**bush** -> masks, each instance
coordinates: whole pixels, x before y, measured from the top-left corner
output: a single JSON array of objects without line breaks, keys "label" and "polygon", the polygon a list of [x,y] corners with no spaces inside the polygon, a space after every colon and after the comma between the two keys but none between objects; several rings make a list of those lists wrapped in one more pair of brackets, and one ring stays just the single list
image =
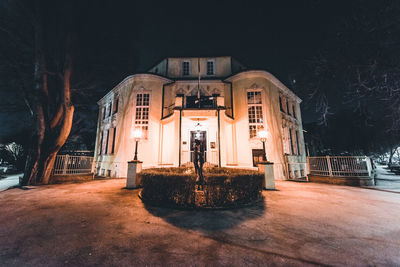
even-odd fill
[{"label": "bush", "polygon": [[184,173],[188,170],[184,168],[154,168],[152,169],[143,170],[139,175],[142,182],[143,189],[141,194],[144,199],[157,204],[170,204],[182,206],[189,206],[194,203],[195,177],[193,173]]},{"label": "bush", "polygon": [[232,206],[241,205],[253,202],[260,198],[263,184],[263,180],[264,174],[254,171],[240,169],[224,168],[213,168],[205,173],[205,188],[207,202],[207,206],[213,207],[226,206]]},{"label": "bush", "polygon": [[[261,194],[263,182],[263,174],[255,171],[229,168],[204,168],[204,177],[205,183],[204,190],[206,198],[206,203],[201,207],[227,207],[241,205],[253,202],[261,198]],[[143,184],[142,198],[147,201],[157,204],[176,205],[186,207],[191,207],[200,206],[195,202],[196,176],[192,168],[154,168],[145,170],[139,174]]]}]

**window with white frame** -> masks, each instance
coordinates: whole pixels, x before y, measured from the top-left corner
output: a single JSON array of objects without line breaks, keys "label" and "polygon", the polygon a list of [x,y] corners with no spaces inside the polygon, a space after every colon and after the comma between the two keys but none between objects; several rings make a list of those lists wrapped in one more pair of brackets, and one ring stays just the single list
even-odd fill
[{"label": "window with white frame", "polygon": [[118,113],[119,103],[119,98],[117,95],[114,99],[113,106],[113,114]]},{"label": "window with white frame", "polygon": [[190,75],[190,62],[188,61],[184,61],[182,64],[182,72],[183,76],[187,76]]},{"label": "window with white frame", "polygon": [[106,155],[108,154],[108,145],[109,133],[109,129],[108,129],[104,131],[103,146],[103,154]]},{"label": "window with white frame", "polygon": [[97,154],[102,155],[103,153],[102,149],[103,147],[103,131],[100,132],[100,136],[99,149],[98,148],[99,153]]},{"label": "window with white frame", "polygon": [[280,94],[279,98],[279,102],[280,110],[282,112],[284,112],[284,109],[283,105],[282,96]]},{"label": "window with white frame", "polygon": [[282,127],[282,139],[284,151],[284,154],[291,154],[290,149],[289,131],[288,127]]},{"label": "window with white frame", "polygon": [[297,150],[297,155],[300,155],[301,153],[299,141],[299,137],[298,134],[299,134],[297,130],[295,133],[296,144]]},{"label": "window with white frame", "polygon": [[214,60],[208,60],[207,63],[207,75],[215,75],[215,64]]},{"label": "window with white frame", "polygon": [[247,91],[248,114],[249,126],[249,130],[250,138],[252,138],[256,137],[259,130],[263,128],[264,128],[263,113],[261,91]]},{"label": "window with white frame", "polygon": [[104,120],[106,117],[106,106],[104,106],[102,110],[102,119]]},{"label": "window with white frame", "polygon": [[297,119],[297,117],[295,109],[295,104],[293,104],[292,107],[292,113],[293,117]]},{"label": "window with white frame", "polygon": [[290,151],[291,153],[289,154],[294,155],[294,146],[293,139],[292,130],[293,129],[289,128],[289,132],[290,146]]},{"label": "window with white frame", "polygon": [[136,104],[135,123],[135,127],[137,127],[141,128],[143,138],[147,138],[148,129],[149,121],[149,112],[150,94],[148,93],[138,93],[136,97]]}]

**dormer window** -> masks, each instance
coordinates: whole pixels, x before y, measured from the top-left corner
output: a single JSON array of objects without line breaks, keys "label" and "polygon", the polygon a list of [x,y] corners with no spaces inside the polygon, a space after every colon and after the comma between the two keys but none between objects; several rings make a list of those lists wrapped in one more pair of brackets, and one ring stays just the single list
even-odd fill
[{"label": "dormer window", "polygon": [[182,64],[182,72],[183,76],[187,76],[190,75],[190,62],[188,61],[184,61]]},{"label": "dormer window", "polygon": [[208,60],[207,63],[207,75],[215,75],[215,61],[213,60]]}]

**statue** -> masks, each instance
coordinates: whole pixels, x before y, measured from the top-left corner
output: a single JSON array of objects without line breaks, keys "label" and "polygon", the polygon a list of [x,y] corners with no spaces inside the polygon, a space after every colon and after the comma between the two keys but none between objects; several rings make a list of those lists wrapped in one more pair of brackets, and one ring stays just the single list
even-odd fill
[{"label": "statue", "polygon": [[196,139],[195,141],[194,154],[194,162],[195,172],[197,175],[198,179],[197,183],[198,187],[198,190],[203,190],[204,188],[204,183],[203,170],[202,170],[204,162],[204,150],[200,140]]}]

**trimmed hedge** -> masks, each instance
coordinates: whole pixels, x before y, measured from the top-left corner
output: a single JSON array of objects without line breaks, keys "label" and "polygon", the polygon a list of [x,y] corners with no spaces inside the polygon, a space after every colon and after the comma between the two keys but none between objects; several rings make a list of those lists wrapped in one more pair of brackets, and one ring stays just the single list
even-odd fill
[{"label": "trimmed hedge", "polygon": [[[229,207],[251,203],[261,198],[261,196],[264,174],[256,171],[228,168],[204,168],[204,179],[205,181],[204,190],[206,198],[206,204],[201,207]],[[193,207],[200,206],[195,202],[196,176],[193,168],[153,168],[144,170],[139,174],[142,180],[143,189],[141,193],[144,201],[159,205],[174,205],[184,207]]]},{"label": "trimmed hedge", "polygon": [[153,168],[144,170],[138,174],[141,177],[143,189],[141,193],[143,198],[151,202],[169,204],[183,206],[189,206],[194,203],[195,177],[192,173],[184,173],[188,170],[184,168]]}]

